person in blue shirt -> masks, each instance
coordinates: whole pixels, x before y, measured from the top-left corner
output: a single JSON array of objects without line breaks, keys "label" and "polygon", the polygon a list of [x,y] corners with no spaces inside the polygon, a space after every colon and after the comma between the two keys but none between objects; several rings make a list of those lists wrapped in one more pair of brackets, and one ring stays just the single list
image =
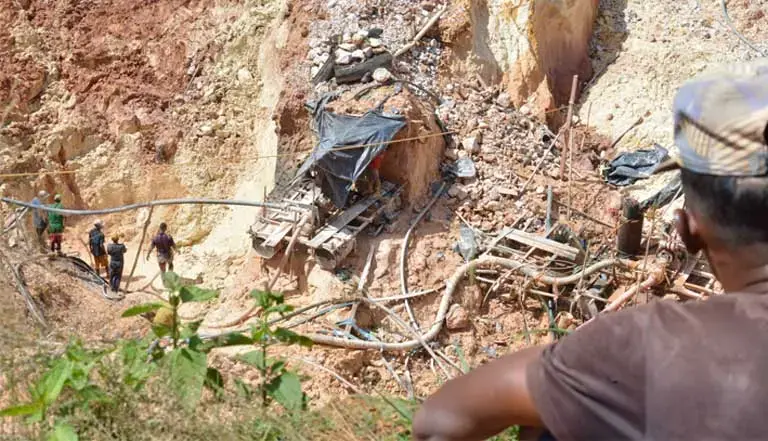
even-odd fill
[{"label": "person in blue shirt", "polygon": [[[45,237],[45,233],[48,226],[48,217],[44,210],[36,208],[32,210],[33,221],[33,225],[35,229],[37,241],[42,250],[47,250],[47,245]],[[42,190],[38,194],[31,202],[32,205],[41,206],[47,202],[49,195],[46,191]]]}]

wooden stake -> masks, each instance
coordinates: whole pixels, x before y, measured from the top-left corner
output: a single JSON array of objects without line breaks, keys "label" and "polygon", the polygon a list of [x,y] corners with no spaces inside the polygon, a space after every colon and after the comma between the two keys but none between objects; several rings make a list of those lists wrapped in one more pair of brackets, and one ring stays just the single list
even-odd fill
[{"label": "wooden stake", "polygon": [[153,214],[154,206],[150,206],[148,216],[144,224],[140,241],[134,261],[128,278],[125,283],[125,292],[129,292],[129,287],[140,257],[147,230],[150,224],[152,215]]},{"label": "wooden stake", "polygon": [[[576,95],[578,84],[578,75],[574,75],[573,78],[572,84],[567,115],[566,128],[568,132],[568,149],[571,150],[573,137],[572,133],[572,129],[573,107],[575,103]],[[565,177],[566,162],[564,150],[561,154],[561,165],[560,176],[561,182]]]}]

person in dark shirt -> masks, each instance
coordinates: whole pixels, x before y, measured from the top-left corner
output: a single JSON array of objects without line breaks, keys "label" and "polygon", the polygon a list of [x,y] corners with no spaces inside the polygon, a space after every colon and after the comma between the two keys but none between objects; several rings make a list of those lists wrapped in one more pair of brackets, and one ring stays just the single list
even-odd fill
[{"label": "person in dark shirt", "polygon": [[124,265],[124,256],[127,250],[125,245],[119,243],[119,235],[116,234],[111,237],[112,243],[108,245],[107,252],[110,258],[109,269],[110,288],[113,293],[118,293],[121,281]]},{"label": "person in dark shirt", "polygon": [[528,348],[492,361],[466,375],[451,380],[427,400],[414,418],[413,431],[416,441],[483,440],[513,425],[544,427],[558,440],[755,440],[768,438],[768,376],[768,347],[765,343],[768,326],[768,59],[761,59],[703,75],[683,85],[674,99],[674,134],[680,156],[658,169],[680,168],[686,207],[675,212],[675,229],[692,258],[703,251],[726,294],[695,302],[658,301],[613,313],[604,313],[554,344]]},{"label": "person in dark shirt", "polygon": [[164,222],[159,225],[159,231],[152,240],[150,248],[145,259],[149,260],[153,249],[157,248],[157,258],[160,270],[163,274],[167,270],[174,271],[173,260],[173,254],[176,249],[175,243],[171,235],[167,234],[167,224]]},{"label": "person in dark shirt", "polygon": [[89,250],[93,257],[96,274],[101,274],[103,268],[105,275],[109,275],[108,265],[108,258],[105,246],[105,236],[103,232],[103,223],[101,220],[97,220],[94,224],[94,228],[89,231]]}]

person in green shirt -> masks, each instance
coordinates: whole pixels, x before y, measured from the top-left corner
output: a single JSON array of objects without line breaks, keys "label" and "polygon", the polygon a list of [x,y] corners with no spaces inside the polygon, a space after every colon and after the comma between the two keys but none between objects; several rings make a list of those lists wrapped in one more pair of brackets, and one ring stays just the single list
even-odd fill
[{"label": "person in green shirt", "polygon": [[[63,238],[64,224],[64,217],[62,214],[48,211],[48,218],[49,223],[48,227],[51,252],[61,254],[61,246]],[[56,194],[54,198],[54,204],[50,205],[50,208],[62,209],[63,206],[61,202],[62,198],[60,194]]]}]

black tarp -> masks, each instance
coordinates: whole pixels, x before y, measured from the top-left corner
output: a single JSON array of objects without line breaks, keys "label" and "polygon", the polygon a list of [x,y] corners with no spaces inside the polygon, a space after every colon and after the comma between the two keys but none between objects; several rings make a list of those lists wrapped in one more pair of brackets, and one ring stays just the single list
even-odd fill
[{"label": "black tarp", "polygon": [[640,150],[633,152],[623,153],[610,162],[608,168],[605,173],[605,178],[608,183],[619,186],[625,186],[633,184],[638,180],[648,178],[658,165],[664,161],[669,157],[668,150],[656,143],[651,150]]},{"label": "black tarp", "polygon": [[[313,166],[322,180],[322,192],[339,208],[345,207],[352,185],[363,173],[371,162],[382,152],[387,149],[388,144],[376,144],[390,141],[406,124],[405,117],[397,115],[386,115],[379,109],[370,111],[361,116],[340,115],[325,110],[324,105],[329,98],[324,98],[315,105],[309,105],[314,111],[315,129],[320,140],[298,172],[297,179],[303,177]],[[344,150],[343,146],[369,145],[368,147]]]}]

